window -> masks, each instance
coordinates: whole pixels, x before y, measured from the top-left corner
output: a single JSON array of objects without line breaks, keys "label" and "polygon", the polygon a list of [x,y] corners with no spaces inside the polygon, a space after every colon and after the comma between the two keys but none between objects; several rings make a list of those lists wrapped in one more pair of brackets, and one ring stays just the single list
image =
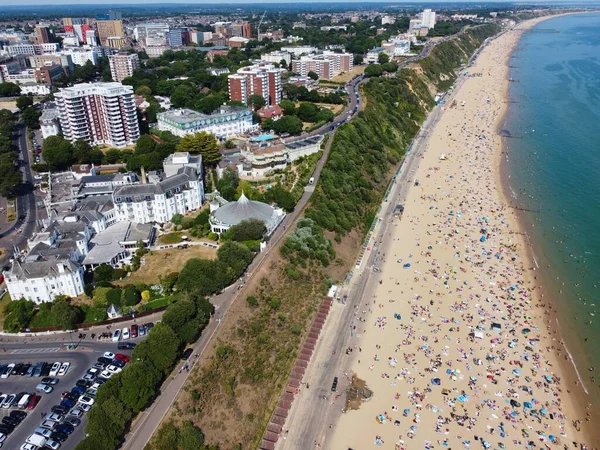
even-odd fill
[{"label": "window", "polygon": [[34,292],[38,292],[38,289],[36,288],[34,288]]}]

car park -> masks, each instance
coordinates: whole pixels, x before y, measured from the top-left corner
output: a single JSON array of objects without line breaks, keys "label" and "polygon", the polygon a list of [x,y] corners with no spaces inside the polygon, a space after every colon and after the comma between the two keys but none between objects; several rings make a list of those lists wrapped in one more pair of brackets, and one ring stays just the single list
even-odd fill
[{"label": "car park", "polygon": [[16,427],[8,424],[0,424],[0,433],[7,435],[12,433],[14,430],[15,428]]},{"label": "car park", "polygon": [[87,405],[91,406],[93,405],[95,401],[92,397],[86,396],[82,396],[79,400],[79,404],[82,405]]},{"label": "car park", "polygon": [[25,376],[33,376],[33,374],[35,370],[36,366],[32,364],[33,365],[30,365],[25,374]]},{"label": "car park", "polygon": [[32,376],[37,377],[43,376],[42,375],[42,371],[44,368],[46,364],[45,362],[39,362],[35,367],[32,373]]},{"label": "car park", "polygon": [[33,394],[24,393],[26,394],[22,395],[17,404],[18,408],[23,409],[27,408],[29,401],[32,395]]},{"label": "car park", "polygon": [[79,404],[79,408],[83,411],[88,413],[92,406],[87,404]]},{"label": "car park", "polygon": [[60,406],[64,406],[68,409],[72,408],[74,406],[75,402],[73,399],[67,398],[63,400],[62,400],[60,404]]},{"label": "car park", "polygon": [[122,371],[122,368],[111,364],[106,368],[106,372],[107,371],[113,374],[118,373]]},{"label": "car park", "polygon": [[146,334],[146,327],[144,325],[140,325],[139,328],[139,336],[145,336]]},{"label": "car park", "polygon": [[[20,448],[20,450],[37,450],[38,448],[38,447],[30,443],[24,443]],[[44,443],[45,445],[45,440]]]},{"label": "car park", "polygon": [[27,438],[26,443],[32,445],[34,449],[38,447],[42,447],[44,446],[46,442],[46,438],[44,436],[37,434],[34,433]]},{"label": "car park", "polygon": [[20,424],[21,420],[19,419],[14,418],[14,417],[7,416],[2,418],[2,424],[3,424],[15,427]]},{"label": "car park", "polygon": [[46,384],[41,383],[36,386],[36,391],[41,392],[48,394],[52,392],[55,389],[51,386]]},{"label": "car park", "polygon": [[64,419],[64,415],[62,415],[57,413],[53,413],[48,416],[48,420],[55,421],[53,422],[61,423]]},{"label": "car park", "polygon": [[128,340],[130,337],[129,328],[125,327],[127,328],[123,328],[122,333],[122,340]]},{"label": "car park", "polygon": [[97,363],[101,363],[102,364],[107,365],[111,363],[115,357],[114,353],[108,352],[104,354],[106,355],[107,354],[113,355],[109,357],[104,357],[104,356],[97,359]]},{"label": "car park", "polygon": [[93,383],[89,380],[88,380],[81,379],[76,382],[76,386],[79,387],[87,388],[88,387]]},{"label": "car park", "polygon": [[58,384],[60,380],[57,378],[48,377],[44,377],[43,379],[42,377],[41,383],[50,385],[54,385]]},{"label": "car park", "polygon": [[131,327],[130,335],[132,339],[137,338],[138,336],[138,326],[134,324]]},{"label": "car park", "polygon": [[55,377],[57,376],[62,364],[59,362],[54,362],[49,372],[50,377]]},{"label": "car park", "polygon": [[115,354],[111,352],[106,352],[103,354],[103,358],[105,358],[110,361],[111,360],[115,358]]},{"label": "car park", "polygon": [[122,330],[118,329],[116,331],[115,329],[112,339],[113,342],[118,342],[121,338],[121,331]]},{"label": "car park", "polygon": [[121,353],[117,353],[115,356],[115,359],[126,363],[130,361],[130,356]]}]

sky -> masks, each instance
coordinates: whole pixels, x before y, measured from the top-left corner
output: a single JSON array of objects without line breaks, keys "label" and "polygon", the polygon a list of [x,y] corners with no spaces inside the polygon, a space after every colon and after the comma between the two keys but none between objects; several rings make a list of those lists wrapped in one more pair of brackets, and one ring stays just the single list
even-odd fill
[{"label": "sky", "polygon": [[[173,3],[181,3],[185,4],[198,3],[226,4],[245,3],[261,3],[261,0],[17,0],[0,0],[0,5],[22,6],[41,5],[62,5],[75,4],[80,5],[84,4],[93,5],[126,5],[139,4],[160,3],[164,4]],[[370,1],[377,2],[410,3],[438,3],[446,1],[470,3],[481,3],[493,1],[502,1],[506,2],[508,0],[400,0],[398,1],[388,0],[295,0],[275,0],[274,3],[306,3],[310,2],[333,3],[350,3]]]}]

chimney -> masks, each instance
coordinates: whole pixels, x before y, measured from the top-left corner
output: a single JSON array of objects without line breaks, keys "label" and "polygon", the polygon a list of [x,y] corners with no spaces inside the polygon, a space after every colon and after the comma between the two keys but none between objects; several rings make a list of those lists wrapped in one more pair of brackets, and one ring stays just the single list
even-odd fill
[{"label": "chimney", "polygon": [[147,184],[147,178],[145,169],[142,165],[141,170],[141,178],[142,184]]},{"label": "chimney", "polygon": [[63,263],[57,263],[56,265],[59,273],[62,274],[65,272],[65,268]]}]

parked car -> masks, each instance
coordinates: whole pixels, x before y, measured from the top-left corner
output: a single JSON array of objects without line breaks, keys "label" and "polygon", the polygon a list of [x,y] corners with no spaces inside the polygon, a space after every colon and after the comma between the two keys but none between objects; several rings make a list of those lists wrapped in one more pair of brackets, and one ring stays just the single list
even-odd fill
[{"label": "parked car", "polygon": [[75,401],[69,398],[63,399],[60,403],[61,406],[64,406],[68,409],[72,408],[74,406],[75,402]]},{"label": "parked car", "polygon": [[63,421],[65,416],[61,414],[57,413],[53,413],[48,416],[47,420],[50,420],[55,422],[60,423]]},{"label": "parked car", "polygon": [[48,377],[44,377],[43,379],[42,377],[41,383],[50,385],[54,385],[58,384],[60,380],[58,378]]},{"label": "parked car", "polygon": [[39,427],[34,430],[34,433],[44,437],[47,438],[51,437],[52,431],[46,428],[40,427]]},{"label": "parked car", "polygon": [[103,354],[103,358],[106,358],[110,363],[110,359],[111,360],[115,358],[115,354],[111,352],[106,352]]},{"label": "parked car", "polygon": [[76,409],[72,409],[69,413],[69,417],[70,416],[74,418],[79,418],[83,416],[83,412],[81,409],[77,408],[74,408]]},{"label": "parked car", "polygon": [[60,432],[53,432],[50,436],[51,439],[53,440],[61,443],[65,441],[68,437],[69,436],[65,434]]},{"label": "parked car", "polygon": [[130,337],[129,329],[126,327],[127,328],[123,328],[122,333],[122,340],[128,340]]},{"label": "parked car", "polygon": [[65,423],[67,423],[73,426],[73,427],[77,427],[81,424],[81,420],[79,419],[75,416],[76,417],[67,417],[64,422]]},{"label": "parked car", "polygon": [[122,330],[118,329],[116,331],[115,329],[112,339],[113,342],[118,342],[121,338],[121,331]]},{"label": "parked car", "polygon": [[9,416],[15,418],[16,418],[22,421],[27,415],[25,412],[17,410],[14,410],[10,412]]},{"label": "parked car", "polygon": [[132,339],[137,338],[138,336],[138,326],[134,324],[131,327],[130,335]]},{"label": "parked car", "polygon": [[49,372],[50,377],[55,377],[57,376],[62,364],[60,363],[62,362],[54,362]]},{"label": "parked car", "polygon": [[126,363],[130,361],[130,356],[121,353],[117,353],[114,358],[120,361],[122,361]]},{"label": "parked car", "polygon": [[183,352],[182,359],[186,360],[191,356],[193,352],[193,348],[188,348]]},{"label": "parked car", "polygon": [[0,395],[0,407],[2,407],[2,405],[7,399],[9,395],[7,394],[4,394]]},{"label": "parked car", "polygon": [[117,348],[119,350],[130,350],[135,348],[136,344],[132,342],[119,342]]},{"label": "parked car", "polygon": [[56,427],[56,431],[69,435],[73,433],[74,429],[75,428],[71,425],[66,423],[61,423]]},{"label": "parked car", "polygon": [[146,334],[146,327],[144,325],[140,325],[139,328],[139,336],[145,336]]},{"label": "parked car", "polygon": [[51,408],[52,413],[53,412],[55,412],[61,414],[66,414],[68,411],[70,409],[62,405],[56,405]]},{"label": "parked car", "polygon": [[49,420],[45,420],[41,423],[41,427],[45,428],[51,431],[55,431],[54,430],[58,424],[59,423]]},{"label": "parked car", "polygon": [[61,443],[51,439],[48,439],[43,449],[48,448],[49,448],[52,450],[57,450],[60,448],[61,444]]},{"label": "parked car", "polygon": [[105,366],[111,363],[114,358],[114,353],[108,352],[104,354],[106,355],[107,354],[113,355],[110,358],[106,357],[101,357],[97,359],[97,363],[100,363],[105,365]]},{"label": "parked car", "polygon": [[61,366],[59,371],[58,372],[58,376],[65,376],[68,371],[70,367],[70,363],[68,362],[63,362]]},{"label": "parked car", "polygon": [[10,394],[4,401],[1,406],[1,407],[6,409],[11,407],[14,403],[16,399],[16,395],[14,394]]},{"label": "parked car", "polygon": [[30,399],[28,405],[27,404],[27,409],[31,410],[35,408],[41,399],[41,396],[37,395],[34,394]]},{"label": "parked car", "polygon": [[15,367],[15,364],[9,364],[2,372],[0,375],[0,378],[6,379],[7,378],[11,375]]}]

